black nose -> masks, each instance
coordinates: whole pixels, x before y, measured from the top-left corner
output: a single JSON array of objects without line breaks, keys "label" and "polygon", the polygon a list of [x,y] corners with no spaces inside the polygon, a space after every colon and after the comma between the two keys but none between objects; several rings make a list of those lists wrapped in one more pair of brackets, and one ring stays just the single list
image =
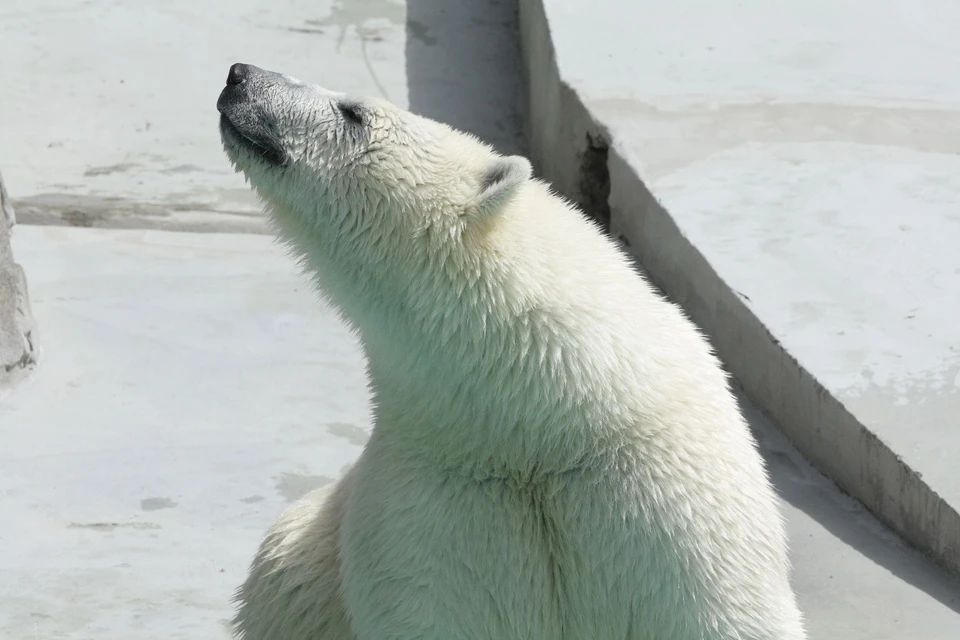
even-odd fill
[{"label": "black nose", "polygon": [[226,83],[229,85],[234,85],[241,84],[250,74],[251,67],[249,65],[241,63],[235,63],[230,68]]}]

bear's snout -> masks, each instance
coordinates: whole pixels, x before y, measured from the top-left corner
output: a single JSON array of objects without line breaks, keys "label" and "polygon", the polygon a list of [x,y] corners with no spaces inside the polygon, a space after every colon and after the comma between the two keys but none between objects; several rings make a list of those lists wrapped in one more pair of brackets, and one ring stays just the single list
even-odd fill
[{"label": "bear's snout", "polygon": [[227,86],[241,84],[253,77],[271,75],[271,73],[253,65],[242,63],[235,63],[230,67],[226,82]]},{"label": "bear's snout", "polygon": [[274,85],[280,76],[249,64],[237,63],[230,67],[226,81],[217,101],[217,109],[221,115],[220,128],[222,137],[231,156],[248,155],[273,165],[285,164],[286,156],[270,124],[271,107],[265,96],[269,95],[268,88]]},{"label": "bear's snout", "polygon": [[288,84],[288,79],[280,74],[274,73],[246,63],[234,63],[230,68],[227,76],[226,83],[221,92],[217,102],[218,111],[232,120],[231,115],[237,115],[236,111],[244,111],[264,101],[270,88]]},{"label": "bear's snout", "polygon": [[230,68],[226,82],[227,85],[234,85],[241,84],[249,74],[251,69],[250,65],[242,63],[235,63]]},{"label": "bear's snout", "polygon": [[228,111],[238,103],[249,100],[250,80],[259,75],[265,75],[264,71],[252,65],[241,63],[235,63],[230,67],[226,81],[226,85],[222,90],[217,102],[217,108],[219,112],[229,117]]}]

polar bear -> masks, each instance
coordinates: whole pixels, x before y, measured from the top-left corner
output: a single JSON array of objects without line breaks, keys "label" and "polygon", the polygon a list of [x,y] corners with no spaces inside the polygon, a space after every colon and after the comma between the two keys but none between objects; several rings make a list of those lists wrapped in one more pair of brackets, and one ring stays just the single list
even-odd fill
[{"label": "polar bear", "polygon": [[225,153],[262,199],[279,236],[295,253],[362,342],[374,404],[374,429],[356,465],[328,492],[315,492],[288,509],[269,532],[238,595],[237,635],[247,640],[798,640],[806,637],[788,576],[785,532],[774,491],[721,368],[701,332],[635,272],[626,256],[573,206],[552,193],[522,157],[504,157],[476,139],[378,100],[347,96],[249,65],[235,64],[217,103]]}]

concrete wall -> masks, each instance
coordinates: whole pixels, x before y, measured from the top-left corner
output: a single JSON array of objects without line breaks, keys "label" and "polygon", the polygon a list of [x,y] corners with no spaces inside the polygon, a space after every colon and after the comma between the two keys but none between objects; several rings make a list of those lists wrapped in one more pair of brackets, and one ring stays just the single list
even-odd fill
[{"label": "concrete wall", "polygon": [[15,216],[4,186],[2,176],[0,176],[0,208],[2,212],[0,219],[0,384],[8,380],[35,361],[35,350],[33,342],[33,320],[30,308],[25,275],[23,269],[14,261],[10,240],[15,220]]},{"label": "concrete wall", "polygon": [[[624,132],[602,115],[605,111],[577,88],[585,83],[569,79],[558,60],[564,52],[569,62],[591,43],[566,41],[566,48],[558,52],[552,17],[575,22],[576,7],[542,0],[521,0],[519,4],[523,67],[526,81],[527,121],[531,158],[538,173],[606,226],[640,262],[649,277],[709,335],[716,350],[749,397],[772,420],[809,461],[911,544],[960,575],[960,515],[903,458],[853,415],[784,346],[724,280],[649,189],[639,171],[640,159],[617,134]],[[639,77],[624,78],[624,84],[637,85]],[[598,76],[609,75],[609,70],[596,69]],[[594,45],[601,38],[590,33]]]}]

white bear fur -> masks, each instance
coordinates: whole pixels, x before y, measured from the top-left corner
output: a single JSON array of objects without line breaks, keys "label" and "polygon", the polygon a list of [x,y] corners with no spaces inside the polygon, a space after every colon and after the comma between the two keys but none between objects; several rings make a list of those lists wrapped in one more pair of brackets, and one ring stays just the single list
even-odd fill
[{"label": "white bear fur", "polygon": [[361,340],[367,361],[375,418],[372,436],[354,468],[330,490],[316,491],[286,510],[268,534],[238,595],[237,634],[246,640],[800,640],[806,636],[790,585],[784,528],[761,458],[710,345],[681,311],[653,290],[616,246],[577,210],[533,177],[524,158],[504,158],[474,138],[377,100],[358,100],[359,125],[338,109],[346,97],[285,78],[261,97],[260,113],[288,161],[277,167],[225,139],[228,154],[263,199],[277,229]]}]

